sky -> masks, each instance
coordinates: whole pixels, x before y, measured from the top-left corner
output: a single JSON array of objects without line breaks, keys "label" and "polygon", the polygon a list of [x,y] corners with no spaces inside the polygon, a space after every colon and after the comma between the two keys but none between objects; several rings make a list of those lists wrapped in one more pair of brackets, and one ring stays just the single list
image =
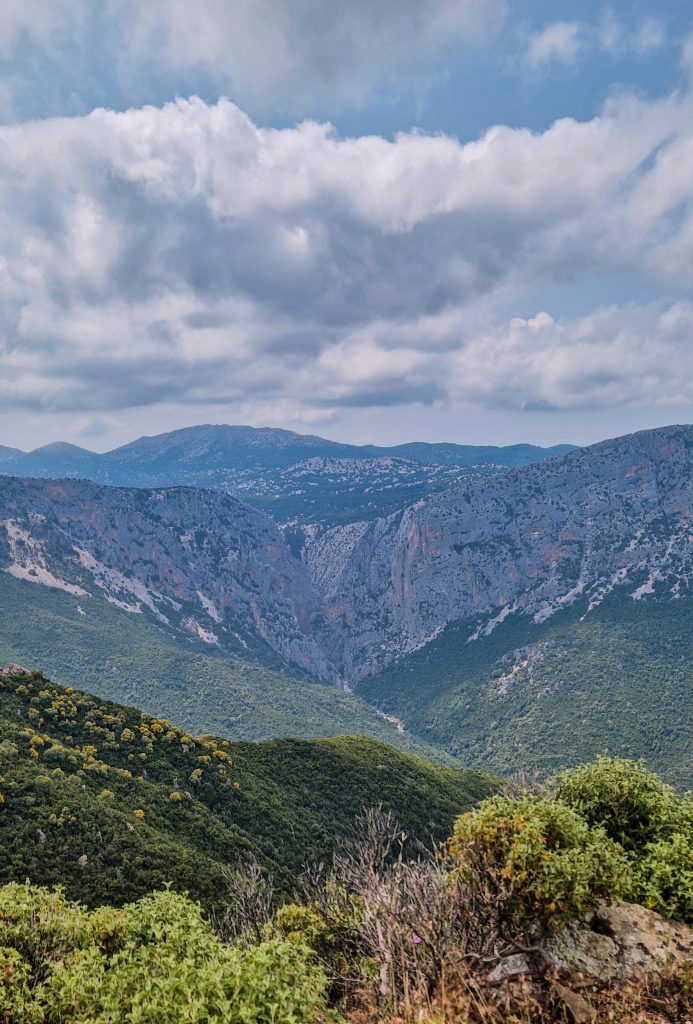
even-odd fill
[{"label": "sky", "polygon": [[2,0],[0,7],[0,444],[29,448],[60,439],[102,451],[142,435],[208,422],[277,426],[353,442],[586,443],[648,427],[693,420],[693,0],[602,2],[560,0],[195,0]]}]

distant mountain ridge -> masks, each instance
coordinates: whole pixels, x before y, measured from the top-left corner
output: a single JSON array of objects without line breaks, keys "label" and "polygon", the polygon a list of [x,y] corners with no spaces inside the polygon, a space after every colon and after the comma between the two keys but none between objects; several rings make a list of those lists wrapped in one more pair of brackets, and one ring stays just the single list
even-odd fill
[{"label": "distant mountain ridge", "polygon": [[140,438],[102,454],[64,442],[55,442],[28,452],[0,446],[0,460],[13,465],[13,475],[24,475],[29,469],[39,476],[55,476],[54,468],[59,467],[71,476],[88,464],[90,471],[101,475],[97,482],[133,486],[129,471],[135,466],[149,478],[148,486],[171,485],[190,481],[151,480],[152,475],[170,470],[169,460],[179,460],[183,466],[203,457],[206,465],[193,466],[192,472],[212,471],[212,475],[255,463],[259,453],[272,454],[276,464],[287,465],[294,461],[317,457],[365,460],[380,458],[400,458],[422,463],[467,466],[486,464],[516,466],[565,453],[574,449],[574,445],[562,444],[546,448],[527,444],[504,446],[479,446],[448,443],[411,442],[394,446],[358,445],[333,441],[314,435],[305,435],[278,428],[258,428],[249,426],[204,424]]},{"label": "distant mountain ridge", "polygon": [[389,448],[375,445],[358,446],[278,429],[204,424],[138,440],[101,455],[60,441],[29,452],[0,448],[0,471],[17,476],[89,479],[102,484],[133,487],[194,486],[225,490],[264,511],[281,524],[328,526],[386,514],[469,475],[481,475],[564,453],[572,447],[564,444],[547,449],[529,445],[502,447],[412,443]]},{"label": "distant mountain ridge", "polygon": [[0,555],[11,574],[81,591],[94,583],[124,608],[194,633],[224,649],[241,630],[253,634],[312,675],[352,685],[436,637],[446,625],[459,619],[474,619],[479,636],[515,612],[541,621],[581,598],[596,606],[613,588],[630,588],[636,599],[667,588],[673,594],[686,592],[693,580],[693,536],[691,532],[693,427],[674,427],[632,435],[491,477],[466,479],[388,516],[326,529],[298,552],[267,518],[226,494],[191,488],[145,489],[105,487],[84,482],[5,479],[0,497]]}]

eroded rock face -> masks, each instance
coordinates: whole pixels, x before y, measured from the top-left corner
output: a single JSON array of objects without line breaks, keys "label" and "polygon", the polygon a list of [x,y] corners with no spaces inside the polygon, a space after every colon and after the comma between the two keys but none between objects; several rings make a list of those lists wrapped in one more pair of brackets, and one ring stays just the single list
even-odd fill
[{"label": "eroded rock face", "polygon": [[[470,639],[488,633],[511,613],[530,616],[539,622],[580,598],[588,612],[616,587],[637,600],[655,591],[672,598],[689,591],[693,582],[693,427],[674,427],[640,433],[484,479],[470,480],[383,518],[340,526],[311,536],[298,554],[290,549],[275,524],[263,514],[222,493],[192,488],[148,490],[104,487],[87,482],[3,478],[0,482],[0,568],[19,578],[62,590],[78,600],[97,590],[128,613],[150,615],[163,625],[221,650],[239,649],[248,636],[259,638],[296,665],[337,684],[353,684],[430,641],[454,620],[469,620]],[[528,663],[542,654],[532,650]]]},{"label": "eroded rock face", "polygon": [[592,609],[615,587],[623,588],[636,600],[657,590],[672,597],[688,591],[693,581],[693,427],[674,427],[637,434],[576,451],[565,456],[486,479],[464,483],[376,522],[351,524],[328,531],[307,547],[305,558],[313,581],[330,615],[334,651],[347,679],[357,681],[434,638],[449,622],[467,618],[476,622],[469,635],[488,633],[512,611],[530,616],[538,623],[580,598]]},{"label": "eroded rock face", "polygon": [[4,478],[0,482],[0,568],[18,578],[64,591],[78,599],[98,592],[124,611],[152,616],[159,624],[223,649],[246,643],[245,637],[258,637],[291,661],[314,674],[338,682],[339,676],[320,631],[325,618],[323,605],[301,562],[292,556],[276,527],[267,517],[224,493],[188,488],[149,491],[104,487],[83,481],[51,481]]},{"label": "eroded rock face", "polygon": [[685,925],[664,919],[659,915],[640,906],[626,903],[618,903],[611,905],[602,904],[582,922],[571,924],[549,940],[547,947],[557,967],[588,974],[602,981],[622,981],[634,975],[661,971],[668,964],[682,965],[687,962],[693,963],[693,930]]},{"label": "eroded rock face", "polygon": [[31,675],[31,671],[16,663],[9,663],[0,669],[0,676],[11,677],[19,677],[19,678]]}]

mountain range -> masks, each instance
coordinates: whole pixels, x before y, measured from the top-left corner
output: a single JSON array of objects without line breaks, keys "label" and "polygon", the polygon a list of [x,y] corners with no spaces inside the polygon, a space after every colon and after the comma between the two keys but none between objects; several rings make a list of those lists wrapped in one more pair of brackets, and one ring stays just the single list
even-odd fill
[{"label": "mountain range", "polygon": [[[230,428],[204,428],[135,443],[118,452],[132,451],[128,479],[142,484],[158,474],[155,488],[5,477],[0,496],[0,558],[15,609],[23,607],[33,583],[62,601],[62,613],[88,625],[90,617],[136,623],[167,643],[206,654],[218,662],[260,666],[283,692],[322,680],[387,716],[408,735],[471,763],[501,771],[528,764],[557,767],[603,750],[649,756],[676,782],[693,779],[686,735],[690,735],[693,656],[689,635],[693,562],[693,427],[668,427],[632,435],[512,468],[495,463],[489,472],[469,472],[474,463],[443,447],[463,473],[443,487],[437,477],[419,497],[384,514],[355,517],[357,501],[344,521],[301,522],[301,535],[227,493],[209,439]],[[264,464],[290,465],[298,446],[312,454],[320,439],[260,431],[236,435],[248,469],[252,446],[263,452]],[[167,473],[194,476],[207,459],[217,489],[160,485]]]},{"label": "mountain range", "polygon": [[522,444],[503,447],[414,442],[389,448],[374,445],[358,446],[278,429],[220,425],[204,425],[143,438],[101,455],[61,441],[27,452],[0,446],[0,471],[24,477],[89,479],[99,483],[132,487],[193,486],[223,490],[266,512],[280,524],[321,526],[383,515],[435,490],[443,489],[461,477],[484,475],[564,453],[573,447],[567,444],[546,448]]}]

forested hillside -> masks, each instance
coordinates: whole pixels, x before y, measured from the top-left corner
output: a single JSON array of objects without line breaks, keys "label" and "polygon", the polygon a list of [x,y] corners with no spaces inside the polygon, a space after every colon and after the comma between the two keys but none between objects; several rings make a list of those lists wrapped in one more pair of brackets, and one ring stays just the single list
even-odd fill
[{"label": "forested hillside", "polygon": [[39,674],[10,669],[0,677],[0,882],[29,879],[36,883],[62,885],[69,894],[88,903],[123,903],[169,882],[212,907],[222,894],[222,867],[239,867],[254,859],[271,874],[279,889],[290,890],[303,866],[329,857],[364,808],[380,805],[394,812],[410,835],[424,842],[446,837],[457,814],[491,792],[494,784],[489,776],[440,767],[367,739],[344,737],[314,742],[287,740],[256,744],[234,743],[208,735],[197,738],[165,720],[52,683]]},{"label": "forested hillside", "polygon": [[633,601],[626,593],[614,593],[587,614],[588,601],[581,601],[539,624],[519,613],[508,617],[488,635],[469,642],[477,623],[463,620],[450,626],[428,645],[360,684],[358,691],[368,702],[401,719],[411,731],[459,756],[463,762],[504,773],[517,769],[537,769],[543,774],[578,764],[601,753],[629,757],[642,757],[668,781],[682,787],[693,787],[693,632],[693,599]]}]

